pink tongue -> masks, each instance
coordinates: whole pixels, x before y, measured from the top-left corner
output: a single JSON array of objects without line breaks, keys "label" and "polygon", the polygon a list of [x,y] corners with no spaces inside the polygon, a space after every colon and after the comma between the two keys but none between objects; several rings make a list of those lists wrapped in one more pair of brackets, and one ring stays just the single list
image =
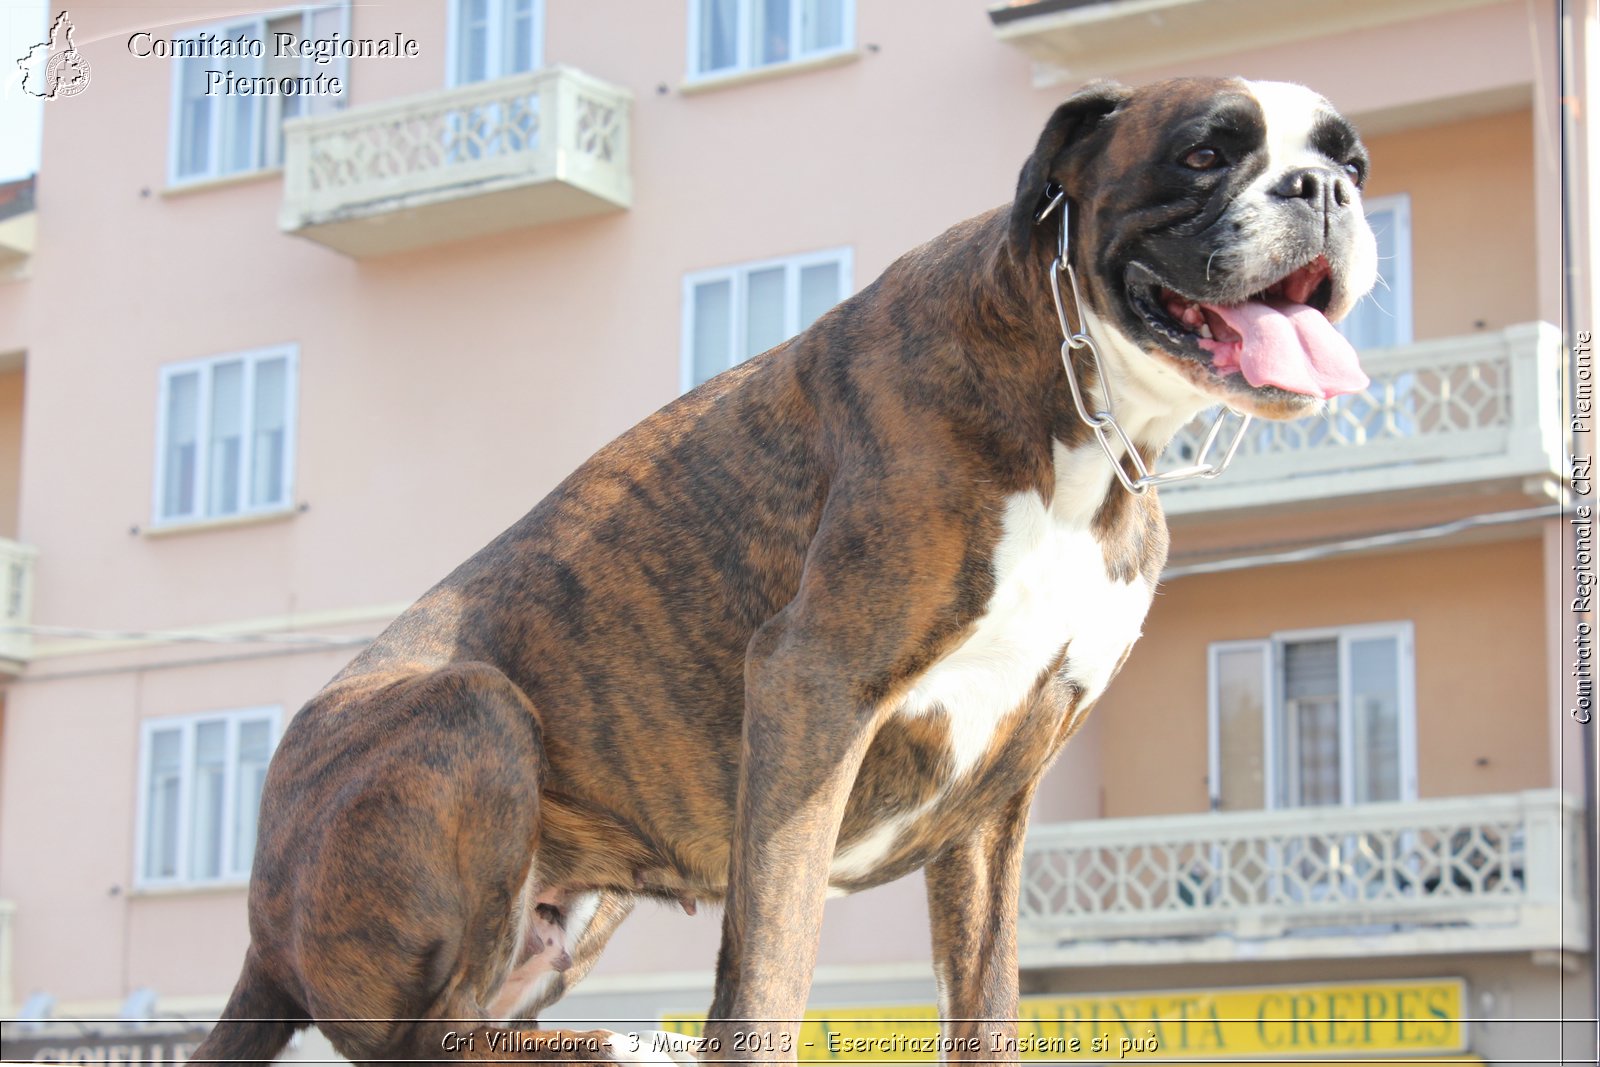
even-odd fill
[{"label": "pink tongue", "polygon": [[1225,372],[1238,369],[1252,386],[1272,385],[1293,392],[1325,398],[1361,391],[1370,381],[1361,369],[1355,350],[1321,313],[1304,304],[1251,302],[1233,307],[1205,305],[1241,337],[1241,342],[1201,342],[1213,353],[1216,369]]}]

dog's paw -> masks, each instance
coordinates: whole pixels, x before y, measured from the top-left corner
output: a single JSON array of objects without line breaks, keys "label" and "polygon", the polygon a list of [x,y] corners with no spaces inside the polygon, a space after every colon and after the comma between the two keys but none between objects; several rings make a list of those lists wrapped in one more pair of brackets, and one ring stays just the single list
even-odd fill
[{"label": "dog's paw", "polygon": [[613,1033],[606,1043],[605,1050],[617,1064],[632,1065],[698,1065],[699,1037],[668,1031],[654,1030],[625,1033]]}]

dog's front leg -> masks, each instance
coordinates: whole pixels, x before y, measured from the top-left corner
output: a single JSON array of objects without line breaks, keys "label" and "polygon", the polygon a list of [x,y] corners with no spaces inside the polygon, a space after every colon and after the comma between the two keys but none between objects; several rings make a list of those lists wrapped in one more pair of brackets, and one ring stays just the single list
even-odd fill
[{"label": "dog's front leg", "polygon": [[1033,791],[1031,786],[986,820],[969,837],[951,846],[925,869],[942,1031],[952,1049],[946,1060],[1019,1061],[1015,1048],[1019,985],[1016,929],[1021,863],[1028,811]]},{"label": "dog's front leg", "polygon": [[847,667],[828,656],[825,642],[812,641],[792,610],[769,623],[752,643],[746,671],[746,704],[738,798],[714,999],[702,1054],[705,1059],[795,1060],[798,1022],[805,1008],[817,950],[831,860],[847,800],[870,740],[873,714],[846,682]]}]

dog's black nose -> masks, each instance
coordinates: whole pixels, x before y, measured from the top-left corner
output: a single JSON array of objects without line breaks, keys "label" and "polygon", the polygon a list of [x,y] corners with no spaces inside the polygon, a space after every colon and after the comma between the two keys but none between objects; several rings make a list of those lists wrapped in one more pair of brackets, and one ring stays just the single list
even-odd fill
[{"label": "dog's black nose", "polygon": [[1273,194],[1285,199],[1302,199],[1317,207],[1327,210],[1348,205],[1354,200],[1352,184],[1345,177],[1327,169],[1318,167],[1305,167],[1286,172],[1272,188]]}]

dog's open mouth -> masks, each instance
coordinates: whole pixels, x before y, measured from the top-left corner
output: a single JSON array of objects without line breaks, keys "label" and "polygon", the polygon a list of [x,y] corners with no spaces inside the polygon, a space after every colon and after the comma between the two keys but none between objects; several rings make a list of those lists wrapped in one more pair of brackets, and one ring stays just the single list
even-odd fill
[{"label": "dog's open mouth", "polygon": [[1158,335],[1170,339],[1179,351],[1202,350],[1217,376],[1241,375],[1254,388],[1271,387],[1324,399],[1361,390],[1369,384],[1353,347],[1325,317],[1334,289],[1328,260],[1318,257],[1241,302],[1221,305],[1189,297],[1164,285],[1154,274],[1137,264],[1129,269],[1128,288],[1130,303]]}]

